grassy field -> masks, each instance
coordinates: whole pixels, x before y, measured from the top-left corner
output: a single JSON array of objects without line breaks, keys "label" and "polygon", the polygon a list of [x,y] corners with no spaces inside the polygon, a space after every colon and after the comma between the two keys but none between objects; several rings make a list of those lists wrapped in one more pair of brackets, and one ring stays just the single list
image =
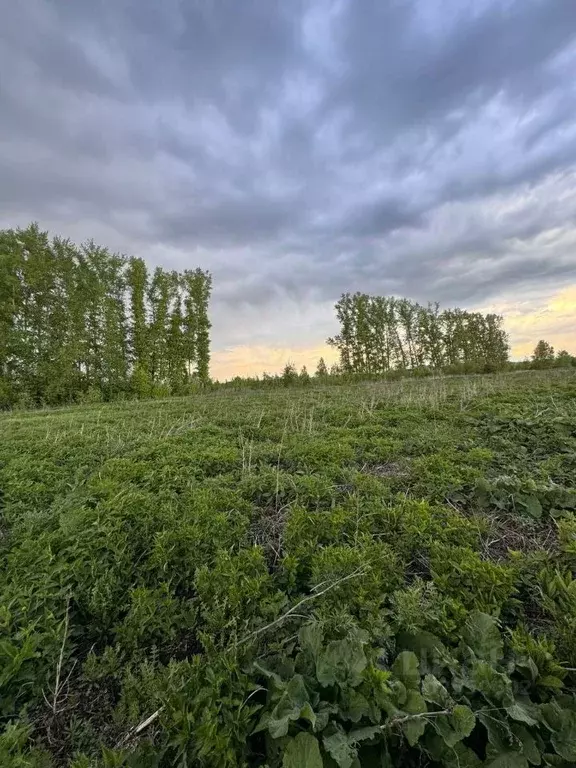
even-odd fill
[{"label": "grassy field", "polygon": [[0,414],[0,765],[5,766],[326,766],[420,766],[525,768],[529,765],[576,766],[576,372],[553,371],[389,382],[359,386],[209,393],[189,398]]}]

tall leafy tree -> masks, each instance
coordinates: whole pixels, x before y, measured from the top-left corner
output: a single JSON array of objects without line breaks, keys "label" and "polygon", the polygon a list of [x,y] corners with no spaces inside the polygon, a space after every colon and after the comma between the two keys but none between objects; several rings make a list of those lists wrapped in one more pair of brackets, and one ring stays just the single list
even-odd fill
[{"label": "tall leafy tree", "polygon": [[104,394],[108,399],[112,399],[128,389],[128,325],[126,313],[125,292],[125,277],[124,272],[125,260],[119,255],[104,253],[102,281],[104,282],[102,345],[102,380],[101,387]]},{"label": "tall leafy tree", "polygon": [[157,268],[150,279],[145,262],[139,258],[127,259],[89,241],[79,247],[67,240],[51,237],[33,224],[24,229],[0,231],[0,407],[7,407],[18,401],[57,404],[80,399],[86,396],[110,399],[129,393],[144,397],[156,391],[180,391],[191,375],[208,382],[210,355],[210,323],[208,312],[211,284],[211,274],[198,269],[181,274]]},{"label": "tall leafy tree", "polygon": [[198,268],[194,270],[185,270],[183,277],[184,301],[184,344],[187,372],[189,377],[194,375],[202,382],[207,382],[209,378],[210,348],[210,331],[211,325],[208,314],[208,308],[212,284],[212,279],[210,274]]},{"label": "tall leafy tree", "polygon": [[318,361],[315,373],[315,377],[322,378],[328,376],[328,370],[324,358],[320,357]]},{"label": "tall leafy tree", "polygon": [[168,376],[169,383],[173,392],[181,392],[186,381],[186,368],[183,325],[182,299],[180,290],[181,280],[180,275],[176,272],[172,272],[170,276],[170,302],[171,308],[169,316],[167,342]]},{"label": "tall leafy tree", "polygon": [[554,355],[555,355],[553,346],[544,340],[539,340],[533,352],[532,359],[536,364],[551,364],[554,360]]},{"label": "tall leafy tree", "polygon": [[0,407],[5,407],[11,404],[15,398],[15,392],[22,385],[19,379],[23,372],[20,360],[24,352],[22,333],[22,321],[24,297],[22,284],[23,262],[23,247],[14,230],[0,231]]},{"label": "tall leafy tree", "polygon": [[150,312],[150,322],[147,336],[150,353],[150,374],[153,381],[163,384],[168,380],[168,354],[167,350],[168,324],[171,284],[170,274],[158,266],[154,272],[149,286],[148,297]]},{"label": "tall leafy tree", "polygon": [[458,309],[448,309],[441,312],[438,303],[424,307],[407,299],[345,293],[335,305],[337,319],[340,323],[340,332],[326,342],[339,351],[341,369],[346,372],[365,373],[382,373],[394,368],[403,370],[427,366],[438,370],[446,366],[466,369],[489,370],[501,368],[508,359],[508,338],[502,327],[502,318],[494,314],[483,315]]},{"label": "tall leafy tree", "polygon": [[130,330],[129,335],[131,364],[148,371],[147,328],[147,321],[146,298],[148,291],[148,272],[144,259],[133,257],[128,262],[126,273],[126,283],[129,297],[130,313]]}]

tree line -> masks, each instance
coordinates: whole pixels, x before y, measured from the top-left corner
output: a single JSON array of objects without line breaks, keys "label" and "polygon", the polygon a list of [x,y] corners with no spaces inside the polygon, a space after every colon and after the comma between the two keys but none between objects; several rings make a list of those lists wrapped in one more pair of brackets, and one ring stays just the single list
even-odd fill
[{"label": "tree line", "polygon": [[[185,394],[199,385],[215,384],[209,377],[211,323],[208,314],[212,282],[210,273],[202,270],[167,271],[159,267],[150,272],[143,259],[115,254],[91,241],[78,246],[66,239],[52,237],[33,223],[25,229],[0,230],[0,407],[46,405]],[[365,379],[444,373],[478,373],[518,368],[576,366],[576,359],[563,349],[556,355],[547,341],[538,342],[531,362],[515,363],[508,362],[508,339],[501,315],[440,308],[438,303],[423,306],[408,299],[344,293],[334,307],[341,331],[327,342],[339,352],[339,362],[328,368],[322,358],[313,376],[288,362],[281,374],[232,379],[230,386],[283,386],[306,385],[314,381],[340,383]]]},{"label": "tree line", "polygon": [[345,293],[335,305],[336,315],[340,325],[340,333],[327,340],[328,344],[338,350],[341,370],[345,373],[358,373],[377,374],[395,370],[408,370],[423,369],[459,371],[497,371],[507,364],[509,348],[508,337],[502,326],[504,318],[496,314],[484,314],[457,309],[446,309],[441,311],[438,302],[424,306],[405,298],[371,296],[360,292],[353,294]]},{"label": "tree line", "polygon": [[184,393],[197,382],[207,382],[209,377],[210,345],[210,326],[208,308],[211,291],[211,274],[202,270],[167,271],[158,266],[151,274],[142,258],[121,256],[90,241],[79,246],[66,239],[50,236],[33,223],[25,229],[0,230],[0,407],[109,400],[125,396],[145,397]]}]

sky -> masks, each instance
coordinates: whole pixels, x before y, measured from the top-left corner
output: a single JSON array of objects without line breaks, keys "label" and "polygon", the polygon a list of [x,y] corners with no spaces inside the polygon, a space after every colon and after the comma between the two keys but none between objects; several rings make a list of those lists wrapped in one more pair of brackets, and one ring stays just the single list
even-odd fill
[{"label": "sky", "polygon": [[324,339],[338,331],[332,306],[343,291],[362,291],[504,313],[515,358],[529,354],[540,337],[576,352],[576,0],[149,0],[0,0],[0,227],[24,226],[34,220],[50,231],[80,242],[90,238],[113,249],[171,269],[202,267],[212,272],[213,375],[219,378],[280,369],[287,359],[313,368],[319,356],[335,359]]}]

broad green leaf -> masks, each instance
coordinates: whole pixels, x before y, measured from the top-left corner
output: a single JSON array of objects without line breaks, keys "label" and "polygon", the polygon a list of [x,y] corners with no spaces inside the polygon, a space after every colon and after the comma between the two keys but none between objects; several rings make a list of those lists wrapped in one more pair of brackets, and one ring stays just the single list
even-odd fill
[{"label": "broad green leaf", "polygon": [[478,768],[483,764],[479,757],[470,749],[459,742],[452,746],[447,746],[442,737],[436,733],[430,733],[426,735],[425,748],[434,761],[446,768]]},{"label": "broad green leaf", "polygon": [[513,723],[510,727],[512,732],[521,745],[521,750],[531,764],[536,765],[541,765],[541,755],[534,737],[525,726],[518,723]]},{"label": "broad green leaf", "polygon": [[542,705],[540,709],[545,723],[552,732],[551,741],[557,753],[566,760],[576,762],[576,712],[568,709],[562,709],[555,701]]},{"label": "broad green leaf", "polygon": [[534,661],[530,656],[526,656],[515,660],[515,664],[517,669],[526,670],[531,680],[534,681],[539,677],[539,671],[538,667]]},{"label": "broad green leaf", "polygon": [[453,702],[452,698],[443,684],[432,674],[427,674],[424,678],[422,684],[422,694],[425,700],[435,704],[443,708],[449,708]]},{"label": "broad green leaf", "polygon": [[445,768],[480,768],[482,762],[478,757],[473,750],[465,746],[461,743],[457,743],[454,747],[448,751],[444,758],[444,764]]},{"label": "broad green leaf", "polygon": [[439,716],[433,720],[432,725],[448,747],[452,748],[470,734],[474,728],[475,724],[475,717],[471,709],[463,705],[457,705],[451,714]]},{"label": "broad green leaf", "polygon": [[266,712],[262,714],[262,715],[258,723],[252,732],[254,734],[255,734],[268,729],[268,727],[270,720],[270,714]]},{"label": "broad green leaf", "polygon": [[450,655],[446,647],[438,637],[426,631],[422,631],[417,634],[399,633],[397,640],[397,647],[400,649],[413,651],[418,657],[420,664],[420,669],[421,675],[428,672],[433,673],[439,669],[445,667],[450,660]]},{"label": "broad green leaf", "polygon": [[516,701],[513,705],[506,707],[506,712],[512,719],[526,724],[532,726],[538,724],[537,713],[538,715],[537,709],[532,705],[520,701]]},{"label": "broad green leaf", "polygon": [[[402,706],[406,702],[407,698],[407,690],[405,685],[399,680],[392,680],[390,683],[390,697],[398,706]],[[387,706],[386,705],[386,698],[382,702],[383,707]]]},{"label": "broad green leaf", "polygon": [[420,714],[428,711],[424,697],[416,690],[408,690],[407,695],[406,702],[403,704],[402,709],[409,714]]},{"label": "broad green leaf", "polygon": [[566,762],[561,757],[556,754],[548,753],[544,753],[542,755],[545,766],[558,766],[558,768],[574,768],[571,766],[567,766]]},{"label": "broad green leaf", "polygon": [[561,690],[564,685],[563,681],[559,678],[553,675],[546,675],[538,678],[538,684],[543,687],[551,688],[555,690]]},{"label": "broad green leaf", "polygon": [[343,640],[330,642],[325,650],[319,654],[316,665],[317,678],[322,686],[329,686],[337,683],[354,687],[360,684],[364,670],[368,664],[363,648],[363,644],[358,638],[347,638]]},{"label": "broad green leaf", "polygon": [[486,729],[488,735],[488,739],[491,745],[499,752],[504,752],[510,749],[514,746],[514,740],[511,732],[506,722],[497,717],[493,713],[482,711],[477,711],[476,715],[478,719]]},{"label": "broad green leaf", "polygon": [[316,715],[312,707],[308,701],[302,708],[300,712],[299,718],[304,719],[311,723],[313,730],[317,731],[316,724],[317,720]]},{"label": "broad green leaf", "polygon": [[316,723],[314,728],[315,732],[320,732],[326,728],[330,719],[330,715],[337,713],[338,709],[337,705],[323,701],[320,704],[316,712]]},{"label": "broad green leaf", "polygon": [[487,763],[487,768],[528,768],[528,763],[525,757],[521,754],[517,752],[507,752],[498,756],[493,760]]},{"label": "broad green leaf", "polygon": [[297,720],[301,717],[306,705],[309,704],[307,691],[303,679],[301,675],[295,675],[288,683],[285,690],[277,704],[269,715],[265,714],[257,727],[256,732],[266,727],[273,738],[279,738],[287,735],[290,723]]},{"label": "broad green leaf", "polygon": [[[447,752],[445,741],[435,727],[435,731],[428,731],[425,736],[424,743],[425,748],[431,759],[437,762],[441,761],[444,756]],[[439,717],[436,723],[441,719]]]},{"label": "broad green leaf", "polygon": [[494,663],[502,659],[504,646],[497,624],[496,619],[489,615],[478,611],[473,611],[469,616],[464,629],[463,636],[464,642],[471,648],[478,658]]},{"label": "broad green leaf", "polygon": [[290,740],[284,753],[282,764],[284,768],[323,768],[323,763],[318,742],[316,738],[311,733],[301,732],[295,738]]},{"label": "broad green leaf", "polygon": [[461,739],[468,737],[472,732],[476,723],[476,719],[472,710],[468,707],[464,705],[457,705],[452,709],[451,722],[452,726]]},{"label": "broad green leaf", "polygon": [[303,677],[300,675],[295,675],[289,682],[286,689],[286,694],[294,704],[301,709],[308,700],[308,693],[304,683]]},{"label": "broad green leaf", "polygon": [[417,656],[411,651],[402,651],[397,657],[394,662],[391,669],[392,673],[404,684],[407,689],[416,689],[419,687],[420,679],[419,662]]},{"label": "broad green leaf", "polygon": [[365,696],[355,689],[349,689],[342,698],[341,709],[341,717],[358,723],[362,717],[368,715],[371,711],[370,705]]},{"label": "broad green leaf", "polygon": [[543,510],[541,504],[539,500],[536,496],[524,496],[521,502],[529,516],[535,519],[541,518]]},{"label": "broad green leaf", "polygon": [[343,730],[340,729],[331,735],[323,737],[323,743],[326,750],[335,761],[341,768],[351,768],[354,761],[357,756],[357,751],[350,742],[346,734]]},{"label": "broad green leaf", "polygon": [[551,741],[556,751],[561,757],[570,762],[576,763],[576,713],[572,711],[562,710],[562,728],[551,736]]},{"label": "broad green leaf", "polygon": [[366,740],[371,739],[380,734],[382,730],[380,726],[369,726],[363,728],[352,730],[348,735],[348,739],[351,743],[355,744]]},{"label": "broad green leaf", "polygon": [[488,663],[484,661],[476,661],[473,666],[472,673],[472,680],[475,687],[490,701],[506,707],[511,706],[515,703],[511,680],[503,673],[499,672],[492,666]]},{"label": "broad green leaf", "polygon": [[553,702],[546,703],[540,706],[540,711],[545,725],[552,731],[559,731],[562,727],[563,719],[563,711],[556,701],[551,701]]},{"label": "broad green leaf", "polygon": [[425,731],[426,727],[426,722],[424,718],[415,718],[402,723],[402,729],[410,746],[415,746]]},{"label": "broad green leaf", "polygon": [[299,711],[295,710],[295,711],[282,717],[275,717],[271,715],[261,721],[255,732],[267,728],[272,738],[280,738],[288,734],[289,726],[290,722],[298,719],[299,715]]},{"label": "broad green leaf", "polygon": [[446,715],[444,716],[439,716],[433,720],[432,725],[447,747],[452,748],[465,737],[459,734],[450,724],[450,716]]},{"label": "broad green leaf", "polygon": [[278,689],[283,689],[285,686],[285,684],[281,677],[258,662],[254,662],[253,665],[254,669],[258,671],[269,679],[273,680],[275,684]]},{"label": "broad green leaf", "polygon": [[304,625],[299,632],[299,640],[300,646],[311,654],[315,660],[321,648],[323,639],[323,633],[318,621]]}]

